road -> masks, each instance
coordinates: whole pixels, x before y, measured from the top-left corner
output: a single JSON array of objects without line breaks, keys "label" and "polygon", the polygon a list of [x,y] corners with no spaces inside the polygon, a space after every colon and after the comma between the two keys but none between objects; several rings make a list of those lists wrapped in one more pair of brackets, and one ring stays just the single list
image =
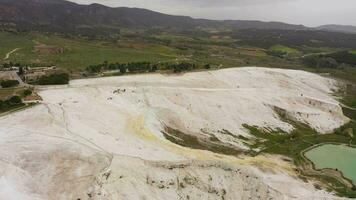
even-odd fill
[{"label": "road", "polygon": [[21,48],[16,48],[6,54],[3,60],[5,60],[9,59],[10,55],[14,53],[20,49]]}]

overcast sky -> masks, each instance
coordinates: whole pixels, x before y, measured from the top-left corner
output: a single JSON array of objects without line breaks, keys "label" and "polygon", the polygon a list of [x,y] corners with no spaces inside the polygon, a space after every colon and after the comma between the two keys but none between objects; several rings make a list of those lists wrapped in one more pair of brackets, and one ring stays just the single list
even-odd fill
[{"label": "overcast sky", "polygon": [[221,19],[243,19],[250,20],[279,21],[297,24],[303,24],[309,26],[316,26],[326,24],[356,25],[356,0],[70,0],[82,4],[98,3],[114,7],[121,7],[119,6],[144,8],[169,14],[192,16],[196,18]]}]

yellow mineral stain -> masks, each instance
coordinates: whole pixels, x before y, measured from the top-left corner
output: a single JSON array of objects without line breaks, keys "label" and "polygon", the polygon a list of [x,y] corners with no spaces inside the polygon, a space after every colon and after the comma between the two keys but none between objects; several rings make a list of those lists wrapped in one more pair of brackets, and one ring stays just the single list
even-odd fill
[{"label": "yellow mineral stain", "polygon": [[144,114],[139,116],[131,119],[128,125],[135,135],[142,139],[152,143],[177,154],[184,157],[189,160],[193,159],[203,161],[215,161],[227,163],[235,166],[248,165],[255,166],[263,170],[268,171],[283,171],[292,176],[296,175],[294,168],[289,162],[283,161],[280,157],[271,155],[261,155],[253,157],[242,156],[238,157],[225,155],[203,150],[196,149],[192,149],[175,144],[167,140],[160,137],[156,134],[151,131],[146,125]]}]

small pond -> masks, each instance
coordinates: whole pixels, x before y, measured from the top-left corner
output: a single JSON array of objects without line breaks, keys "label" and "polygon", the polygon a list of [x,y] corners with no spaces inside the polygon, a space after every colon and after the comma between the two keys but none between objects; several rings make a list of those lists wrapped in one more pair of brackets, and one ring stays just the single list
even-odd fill
[{"label": "small pond", "polygon": [[345,177],[352,180],[354,185],[356,184],[356,148],[349,147],[345,145],[327,144],[320,146],[310,150],[305,153],[305,156],[314,163],[316,169],[320,169],[327,168],[337,169],[342,172]]}]

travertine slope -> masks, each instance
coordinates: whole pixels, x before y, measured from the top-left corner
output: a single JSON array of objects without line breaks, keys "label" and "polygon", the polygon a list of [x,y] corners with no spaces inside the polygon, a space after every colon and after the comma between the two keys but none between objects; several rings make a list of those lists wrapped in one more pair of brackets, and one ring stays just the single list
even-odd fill
[{"label": "travertine slope", "polygon": [[[237,136],[251,137],[242,125],[246,124],[263,128],[291,131],[293,127],[279,118],[276,109],[283,112],[293,119],[306,123],[323,134],[331,131],[347,122],[337,101],[332,98],[331,94],[336,88],[334,81],[307,72],[276,69],[254,68],[239,68],[205,72],[191,73],[177,76],[156,74],[81,80],[72,81],[69,86],[48,87],[39,89],[43,102],[35,107],[0,118],[0,199],[249,199],[330,199],[335,198],[332,194],[315,189],[311,183],[306,183],[296,178],[292,165],[279,157],[266,155],[252,158],[235,155],[228,156],[202,150],[192,149],[174,144],[167,140],[162,133],[168,127],[178,130],[182,133],[203,139],[214,137],[221,143],[238,150],[243,150],[247,148]],[[222,134],[226,130],[230,134]]]}]

